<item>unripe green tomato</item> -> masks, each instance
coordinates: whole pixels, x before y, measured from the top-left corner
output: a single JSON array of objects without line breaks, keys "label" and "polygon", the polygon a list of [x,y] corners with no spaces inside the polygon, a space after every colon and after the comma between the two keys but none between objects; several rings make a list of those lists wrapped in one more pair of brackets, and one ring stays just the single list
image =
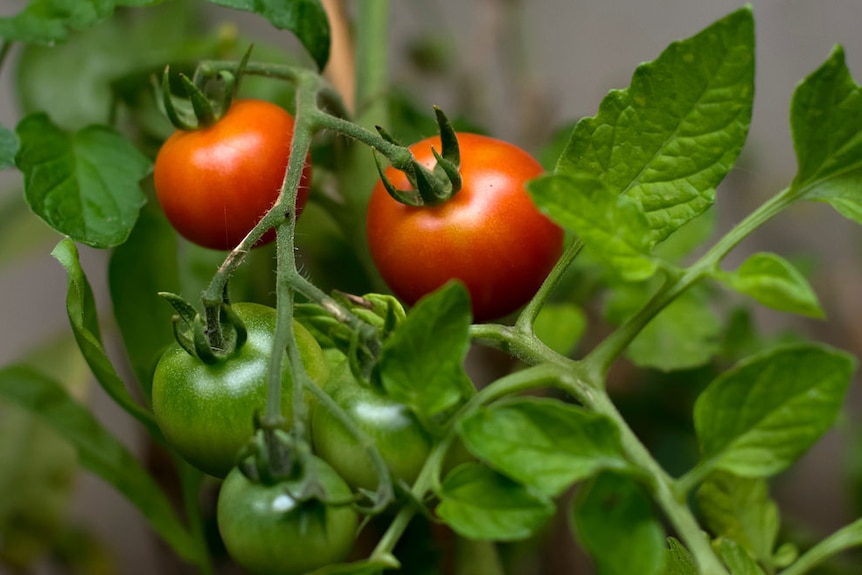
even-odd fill
[{"label": "unripe green tomato", "polygon": [[[358,383],[350,377],[340,377],[335,381],[330,381],[327,388],[332,398],[376,445],[394,477],[410,484],[415,481],[432,448],[432,440],[411,411],[404,405]],[[342,423],[323,404],[319,403],[313,408],[312,425],[313,444],[316,454],[330,464],[352,487],[373,490],[377,487],[379,481],[370,457]]]},{"label": "unripe green tomato", "polygon": [[[297,481],[266,485],[249,481],[237,467],[229,473],[222,485],[217,504],[217,521],[219,530],[228,553],[236,563],[255,575],[298,575],[344,560],[352,548],[358,524],[358,514],[349,506],[325,506],[319,501],[298,502],[289,494],[300,487]],[[351,497],[350,489],[331,467],[321,460],[314,458],[316,472],[329,500],[346,501]]]},{"label": "unripe green tomato", "polygon": [[[263,415],[266,403],[268,371],[276,324],[276,312],[273,308],[253,303],[237,303],[230,306],[244,323],[248,334],[247,340],[233,355],[213,364],[206,364],[175,343],[164,352],[155,369],[152,391],[153,410],[159,427],[170,445],[193,466],[215,477],[224,477],[235,464],[238,453],[254,434],[254,414]],[[320,347],[311,334],[297,321],[293,326],[305,370],[319,386],[327,379],[328,369]],[[292,379],[289,363],[285,357],[282,376],[281,410],[289,427],[292,420]]]}]

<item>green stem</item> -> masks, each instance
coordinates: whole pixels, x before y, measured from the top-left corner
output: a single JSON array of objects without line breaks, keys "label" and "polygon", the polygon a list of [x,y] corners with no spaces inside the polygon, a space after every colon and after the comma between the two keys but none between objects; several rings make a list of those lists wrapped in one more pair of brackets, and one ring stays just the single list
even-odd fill
[{"label": "green stem", "polygon": [[802,575],[832,556],[847,549],[862,545],[862,518],[839,529],[817,544],[802,555],[797,561],[781,572],[781,575]]},{"label": "green stem", "polygon": [[518,331],[528,334],[533,334],[533,325],[542,307],[546,303],[554,289],[559,283],[571,264],[583,248],[584,244],[580,239],[576,239],[572,244],[568,246],[547,277],[538,291],[519,315],[515,325]]},{"label": "green stem", "polygon": [[389,0],[368,0],[359,3],[356,24],[356,92],[355,109],[360,123],[365,126],[388,125],[388,113],[386,102],[382,97],[387,85],[387,79],[389,48],[388,38],[389,30],[388,22]]},{"label": "green stem", "polygon": [[670,303],[697,282],[715,271],[723,258],[757,228],[799,199],[803,194],[793,188],[788,188],[771,198],[750,214],[724,236],[694,264],[678,277],[672,278],[661,288],[641,310],[622,325],[598,345],[585,359],[596,372],[604,376],[614,361],[651,320]]},{"label": "green stem", "polygon": [[13,42],[6,40],[0,44],[0,71],[2,71],[3,65],[7,57],[10,52],[13,45]]},{"label": "green stem", "polygon": [[639,440],[618,411],[604,390],[598,390],[582,399],[587,407],[612,419],[620,431],[624,450],[630,461],[643,471],[652,479],[650,486],[654,498],[693,556],[698,566],[700,575],[728,575],[727,571],[713,550],[708,539],[686,503],[684,497],[680,497],[674,481],[654,459],[646,448]]}]

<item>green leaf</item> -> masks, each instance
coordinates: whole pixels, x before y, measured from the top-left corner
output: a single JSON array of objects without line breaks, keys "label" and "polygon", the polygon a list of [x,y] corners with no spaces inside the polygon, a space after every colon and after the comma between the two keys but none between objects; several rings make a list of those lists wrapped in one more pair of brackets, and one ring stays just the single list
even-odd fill
[{"label": "green leaf", "polygon": [[172,505],[157,484],[125,447],[98,422],[86,408],[71,398],[59,383],[25,366],[11,366],[0,370],[0,398],[10,401],[31,412],[74,446],[77,451],[81,465],[113,486],[138,508],[156,532],[184,559],[192,560],[200,554],[197,545],[174,513]]},{"label": "green leaf", "polygon": [[663,575],[698,575],[698,570],[688,550],[675,538],[669,537],[667,541],[668,548],[664,568],[660,573]]},{"label": "green leaf", "polygon": [[746,139],[751,117],[754,91],[754,25],[751,8],[741,8],[689,39],[671,44],[656,60],[637,67],[629,89],[611,91],[602,102],[596,116],[582,119],[575,128],[568,146],[558,162],[557,173],[568,175],[586,173],[601,179],[612,194],[624,194],[640,205],[652,231],[649,240],[652,245],[667,237],[683,224],[703,213],[714,201],[714,190],[732,167]]},{"label": "green leaf", "polygon": [[0,38],[11,41],[48,44],[65,39],[69,29],[78,30],[86,29],[111,16],[117,6],[145,6],[157,4],[164,0],[31,0],[25,9],[14,16],[0,18]]},{"label": "green leaf", "polygon": [[862,126],[862,91],[851,76],[846,66],[843,49],[837,46],[825,63],[796,87],[791,106],[791,125],[798,166],[793,186],[804,193],[802,197],[812,200],[828,202],[841,214],[858,223],[862,223]]},{"label": "green leaf", "polygon": [[542,528],[554,513],[555,507],[550,499],[537,494],[484,466],[473,463],[466,463],[452,470],[444,480],[440,496],[441,502],[436,509],[437,515],[459,534],[470,539],[509,541],[526,539]]},{"label": "green leaf", "polygon": [[648,323],[632,342],[626,352],[627,356],[638,366],[670,371],[694,368],[705,364],[719,351],[722,326],[714,311],[710,308],[708,294],[702,289],[690,289],[677,298]]},{"label": "green leaf", "polygon": [[760,567],[744,548],[734,541],[726,538],[719,538],[713,545],[722,560],[730,571],[731,575],[764,575],[763,571]]},{"label": "green leaf", "polygon": [[602,473],[593,480],[579,493],[574,505],[573,516],[577,537],[595,562],[598,575],[655,575],[660,573],[665,561],[665,533],[653,514],[651,500],[631,478],[611,473]]},{"label": "green leaf", "polygon": [[729,287],[739,292],[750,296],[759,302],[776,310],[799,314],[811,317],[823,317],[824,313],[813,290],[803,275],[789,262],[774,253],[756,253],[751,256],[734,272],[716,272],[715,277]]},{"label": "green leaf", "polygon": [[347,564],[336,564],[325,566],[310,573],[307,575],[379,575],[388,569],[395,569],[399,568],[400,562],[393,556],[388,554],[372,559],[368,559],[357,561]]},{"label": "green leaf", "polygon": [[83,356],[98,381],[106,392],[119,406],[143,424],[154,438],[159,438],[161,434],[151,412],[140,406],[131,395],[121,378],[112,365],[101,341],[95,303],[91,287],[80,265],[77,247],[70,239],[63,239],[55,248],[51,254],[64,266],[68,276],[68,288],[66,300],[66,307],[73,333]]},{"label": "green leaf", "polygon": [[612,194],[602,182],[591,176],[580,175],[556,175],[552,174],[530,181],[527,186],[538,208],[561,226],[576,233],[595,254],[607,264],[622,278],[628,281],[646,280],[657,270],[657,263],[650,258],[649,226],[638,204],[627,197]]},{"label": "green leaf", "polygon": [[505,401],[481,409],[458,424],[459,435],[471,453],[505,475],[550,497],[556,497],[576,482],[592,475],[600,470],[627,467],[618,430],[610,419],[575,406],[563,404],[559,400],[534,398]]},{"label": "green leaf", "polygon": [[172,325],[172,309],[157,293],[161,291],[176,293],[181,291],[177,258],[177,241],[176,236],[157,204],[151,203],[144,207],[140,217],[128,240],[114,250],[109,261],[108,276],[113,311],[132,367],[146,398],[150,397],[152,374],[161,352],[174,341]]},{"label": "green leaf", "polygon": [[330,30],[328,18],[320,0],[209,0],[215,4],[239,10],[256,13],[269,20],[272,25],[279,29],[289,30],[294,33],[312,57],[320,70],[324,68],[329,58],[330,44]]},{"label": "green leaf", "polygon": [[783,347],[753,356],[715,379],[696,400],[694,411],[694,421],[704,460],[712,467],[725,470],[744,477],[766,477],[784,470],[813,445],[822,434],[830,428],[838,413],[855,368],[855,359],[849,354],[823,346],[804,344]]},{"label": "green leaf", "polygon": [[470,343],[469,328],[471,321],[469,295],[462,283],[450,282],[439,290],[423,298],[411,309],[406,318],[385,342],[376,369],[382,385],[390,397],[410,407],[420,419],[426,422],[438,414],[458,404],[472,389],[463,366]]},{"label": "green leaf", "polygon": [[726,472],[718,472],[711,475],[700,487],[696,496],[698,507],[706,525],[714,536],[727,538],[733,540],[759,561],[766,563],[771,562],[780,524],[778,507],[770,497],[767,482],[761,478],[742,478]]},{"label": "green leaf", "polygon": [[19,141],[16,135],[0,124],[0,171],[15,166],[14,160],[19,148]]},{"label": "green leaf", "polygon": [[547,303],[541,310],[534,323],[534,331],[541,341],[560,354],[568,356],[573,352],[587,328],[587,320],[586,315],[582,309],[572,303]]},{"label": "green leaf", "polygon": [[21,145],[16,161],[24,176],[26,198],[33,211],[54,229],[92,247],[103,248],[119,245],[127,238],[145,201],[139,182],[151,169],[151,162],[139,153],[128,140],[107,127],[91,126],[73,134],[66,133],[56,127],[45,114],[36,114],[27,117],[19,123],[17,130]]}]

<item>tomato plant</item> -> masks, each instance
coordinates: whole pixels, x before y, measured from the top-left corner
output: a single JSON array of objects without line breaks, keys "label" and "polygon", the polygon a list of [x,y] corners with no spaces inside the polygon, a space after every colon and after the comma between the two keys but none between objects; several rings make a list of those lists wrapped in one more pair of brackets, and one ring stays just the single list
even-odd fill
[{"label": "tomato plant", "polygon": [[[395,478],[410,484],[414,482],[430,452],[432,441],[415,416],[407,407],[356,381],[341,362],[339,375],[334,375],[327,388],[332,398],[357,425],[368,438],[373,441]],[[329,463],[351,486],[372,490],[376,488],[379,480],[372,463],[360,444],[326,406],[316,403],[312,416],[313,445],[318,456]]]},{"label": "tomato plant", "polygon": [[[221,250],[233,249],[245,237],[275,202],[280,192],[289,155],[294,125],[293,117],[277,105],[263,100],[235,100],[226,113],[212,125],[191,131],[178,130],[164,143],[156,157],[154,169],[154,183],[158,200],[166,216],[178,232],[189,240],[204,247]],[[296,217],[301,213],[309,194],[311,167],[309,162],[304,169],[296,203]],[[275,238],[274,231],[270,231],[260,240],[262,244]]]},{"label": "tomato plant", "polygon": [[217,518],[219,531],[230,556],[250,573],[264,575],[298,575],[344,560],[352,549],[358,522],[358,515],[348,504],[352,495],[348,486],[330,466],[316,459],[313,467],[325,497],[340,505],[329,505],[317,499],[300,500],[295,492],[301,486],[298,480],[280,482],[269,485],[251,482],[237,467],[229,473],[220,490],[217,508]]},{"label": "tomato plant", "polygon": [[[258,304],[238,303],[231,307],[247,328],[247,339],[233,354],[214,363],[205,363],[176,343],[164,352],[155,369],[152,392],[153,410],[159,426],[169,443],[192,465],[216,477],[224,477],[234,465],[239,451],[252,438],[254,417],[263,414],[267,391],[266,380],[276,324],[275,309]],[[319,345],[301,324],[295,323],[294,327],[304,365],[310,376],[320,384],[325,382],[328,370]],[[284,365],[282,379],[282,407],[289,423],[292,410],[290,365]]]},{"label": "tomato plant", "polygon": [[[394,293],[410,304],[454,278],[462,280],[470,292],[474,316],[477,321],[497,319],[518,309],[532,297],[561,254],[563,246],[563,230],[535,208],[525,188],[526,182],[544,172],[539,163],[526,152],[509,143],[476,134],[461,133],[457,135],[460,148],[462,188],[450,199],[437,206],[412,206],[400,203],[390,196],[381,182],[375,187],[368,206],[367,229],[369,248],[380,274]],[[431,149],[441,147],[440,137],[431,137],[409,147],[419,164],[431,168],[437,163]],[[390,167],[385,174],[398,189],[410,188],[407,175]]]}]

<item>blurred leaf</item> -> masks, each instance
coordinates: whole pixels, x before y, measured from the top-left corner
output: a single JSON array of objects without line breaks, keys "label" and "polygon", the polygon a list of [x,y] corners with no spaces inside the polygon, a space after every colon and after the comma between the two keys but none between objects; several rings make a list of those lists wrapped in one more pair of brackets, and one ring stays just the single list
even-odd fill
[{"label": "blurred leaf", "polygon": [[0,18],[0,37],[8,41],[14,41],[49,44],[66,38],[68,30],[81,30],[92,26],[113,14],[116,7],[123,6],[145,6],[157,4],[164,0],[31,0],[25,9],[14,16]]},{"label": "blurred leaf", "polygon": [[[23,570],[31,569],[34,563],[44,558],[63,536],[66,512],[74,487],[74,480],[78,467],[75,451],[60,434],[28,411],[0,399],[0,492],[8,495],[0,499],[0,557],[2,561]],[[90,379],[86,366],[72,338],[66,337],[42,347],[26,359],[27,364],[62,382],[68,392],[79,398],[85,394]]]},{"label": "blurred leaf", "polygon": [[0,370],[0,398],[13,402],[31,413],[53,429],[76,448],[81,465],[114,487],[139,509],[155,531],[169,544],[180,557],[192,561],[199,556],[200,550],[174,512],[172,505],[148,473],[118,440],[99,423],[87,409],[70,397],[60,384],[25,366],[10,366]]},{"label": "blurred leaf", "polygon": [[172,325],[173,310],[157,293],[161,291],[177,293],[181,290],[177,260],[177,237],[156,203],[151,203],[144,208],[139,219],[128,240],[113,251],[109,264],[108,275],[113,311],[133,369],[146,397],[150,397],[152,374],[161,352],[174,341]]},{"label": "blurred leaf", "polygon": [[82,354],[93,373],[106,392],[118,405],[144,425],[153,438],[160,438],[161,434],[151,412],[139,405],[131,395],[121,378],[114,368],[101,342],[97,314],[92,290],[79,261],[77,247],[70,239],[63,239],[55,248],[52,254],[64,267],[68,276],[68,288],[66,302],[67,312],[74,335]]},{"label": "blurred leaf", "polygon": [[510,541],[528,538],[542,528],[555,511],[555,506],[551,500],[531,492],[524,487],[484,466],[473,463],[466,463],[452,470],[444,479],[440,496],[441,501],[436,510],[438,516],[460,535],[473,539],[484,540]]},{"label": "blurred leaf", "polygon": [[729,568],[731,575],[764,575],[763,571],[748,552],[743,547],[733,540],[725,538],[720,538],[713,544],[719,556],[728,568]]},{"label": "blurred leaf", "polygon": [[598,575],[656,575],[661,572],[665,558],[665,533],[653,514],[651,500],[631,478],[611,473],[602,473],[587,484],[579,494],[573,508],[573,517],[577,538],[595,562]]},{"label": "blurred leaf", "polygon": [[717,469],[726,470],[743,477],[767,477],[784,470],[805,452],[830,428],[839,412],[856,364],[852,355],[821,345],[810,344],[789,346],[764,352],[745,360],[713,381],[697,399],[694,409],[694,421],[704,460]]},{"label": "blurred leaf", "polygon": [[458,404],[472,389],[464,368],[464,362],[470,343],[469,328],[471,320],[469,295],[462,283],[451,282],[417,302],[397,329],[385,342],[375,369],[386,392],[391,398],[410,407],[424,423],[436,415]]},{"label": "blurred leaf", "polygon": [[612,194],[599,179],[586,175],[577,174],[573,175],[547,175],[530,181],[527,186],[538,208],[561,226],[577,234],[596,255],[612,268],[614,272],[627,281],[639,281],[647,279],[654,274],[658,266],[649,255],[649,225],[639,205],[627,197]]},{"label": "blurred leaf", "polygon": [[717,272],[715,277],[729,287],[741,293],[748,295],[763,304],[777,310],[813,317],[823,317],[824,313],[813,290],[803,275],[789,262],[774,253],[756,253],[751,256],[734,272]]},{"label": "blurred leaf", "polygon": [[669,537],[667,541],[668,547],[664,569],[659,573],[662,575],[698,575],[698,570],[688,550],[675,538]]},{"label": "blurred leaf", "polygon": [[590,174],[602,180],[611,195],[624,194],[635,202],[648,221],[651,232],[647,240],[650,246],[667,237],[683,224],[702,213],[714,202],[715,188],[732,167],[745,141],[750,123],[754,91],[754,24],[751,9],[747,7],[736,11],[688,39],[673,43],[653,62],[640,65],[634,73],[630,88],[611,91],[602,101],[597,116],[583,119],[576,125],[567,148],[557,165],[557,174]]},{"label": "blurred leaf", "polygon": [[15,166],[14,159],[19,147],[19,141],[16,135],[0,124],[0,171]]},{"label": "blurred leaf", "polygon": [[673,263],[678,263],[702,246],[712,235],[716,228],[717,210],[708,210],[685,223],[670,236],[657,245],[654,251],[655,255]]},{"label": "blurred leaf", "polygon": [[289,30],[294,33],[312,57],[320,70],[324,68],[328,60],[331,40],[329,22],[325,11],[320,0],[210,0],[212,3],[239,10],[256,13],[269,20],[272,25],[279,29]]},{"label": "blurred leaf", "polygon": [[760,562],[767,563],[771,562],[780,524],[778,507],[769,495],[767,482],[761,478],[742,478],[726,472],[713,473],[701,486],[696,495],[698,506],[706,525],[715,537],[725,537],[734,541]]},{"label": "blurred leaf", "polygon": [[24,199],[23,190],[13,190],[8,195],[0,193],[0,268],[12,262],[22,260],[40,251],[44,252],[56,243],[58,237],[56,232],[34,215],[27,205]]},{"label": "blurred leaf", "polygon": [[567,303],[550,303],[543,306],[534,324],[534,330],[539,339],[555,351],[566,356],[571,355],[587,328],[587,321],[586,316],[582,309],[573,304]]},{"label": "blurred leaf", "polygon": [[798,85],[791,102],[791,125],[798,166],[798,170],[792,185],[808,199],[828,202],[841,214],[858,223],[862,223],[862,142],[858,137],[862,129],[862,91],[851,76],[846,66],[843,48],[837,46],[823,65]]},{"label": "blurred leaf", "polygon": [[575,406],[563,404],[560,400],[535,398],[505,401],[481,409],[458,423],[458,433],[471,453],[505,475],[550,497],[557,497],[577,481],[584,479],[603,469],[627,467],[618,431],[610,419]]},{"label": "blurred leaf", "polygon": [[128,237],[145,200],[139,182],[151,169],[151,163],[136,150],[130,142],[109,128],[93,125],[73,134],[62,132],[44,113],[29,116],[20,122],[17,130],[22,144],[16,161],[24,176],[26,198],[34,212],[57,231],[92,247],[103,248],[119,245]]}]

